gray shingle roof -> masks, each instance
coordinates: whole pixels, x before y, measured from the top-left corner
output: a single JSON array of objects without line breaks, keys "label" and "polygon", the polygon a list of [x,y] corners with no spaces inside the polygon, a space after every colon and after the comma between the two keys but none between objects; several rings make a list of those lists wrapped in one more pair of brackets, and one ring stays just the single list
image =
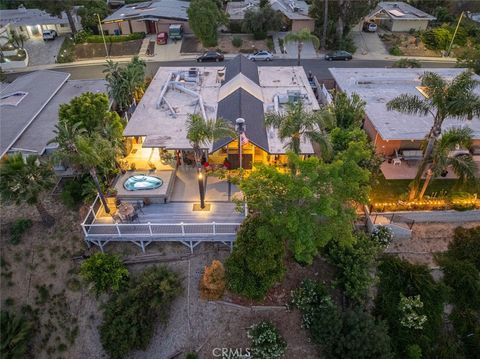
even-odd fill
[{"label": "gray shingle roof", "polygon": [[259,78],[257,65],[252,61],[248,59],[242,55],[238,55],[228,62],[225,67],[226,69],[225,78],[225,82],[227,82],[234,78],[237,74],[241,73],[258,85],[259,85]]},{"label": "gray shingle roof", "polygon": [[62,12],[61,17],[52,16],[44,11],[37,9],[26,9],[18,8],[20,9],[6,10],[0,10],[0,25],[3,26],[9,23],[16,26],[27,26],[58,24],[68,24],[68,20],[65,12]]},{"label": "gray shingle roof", "polygon": [[19,102],[17,106],[7,105],[0,105],[0,157],[2,157],[31,123],[40,112],[48,103],[70,76],[68,73],[46,70],[29,73],[18,78],[8,86],[3,89],[0,94],[0,98],[6,98],[7,96],[16,92],[25,92],[26,96]]},{"label": "gray shingle roof", "polygon": [[[245,133],[249,141],[268,152],[268,142],[265,124],[263,102],[259,100],[243,89],[240,88],[222,100],[218,103],[217,117],[229,121],[234,125],[237,118],[244,118],[246,129]],[[212,152],[224,146],[233,140],[229,137],[215,142],[212,149]]]},{"label": "gray shingle roof", "polygon": [[188,1],[170,0],[158,0],[156,1],[144,2],[125,5],[103,20],[102,22],[107,23],[113,21],[125,20],[164,19],[182,20],[184,21],[188,20],[187,10],[190,4]]}]

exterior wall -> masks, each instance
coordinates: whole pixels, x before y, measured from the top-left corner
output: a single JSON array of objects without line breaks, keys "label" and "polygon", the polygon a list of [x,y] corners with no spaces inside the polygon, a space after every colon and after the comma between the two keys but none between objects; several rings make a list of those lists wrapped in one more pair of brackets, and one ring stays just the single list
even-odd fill
[{"label": "exterior wall", "polygon": [[293,20],[292,23],[292,31],[294,32],[302,30],[302,29],[306,28],[312,32],[314,31],[315,25],[315,20],[313,19],[309,19],[311,20]]},{"label": "exterior wall", "polygon": [[426,30],[429,22],[428,20],[393,20],[389,19],[387,20],[381,20],[380,22],[381,26],[385,27],[393,32],[407,32],[411,29],[420,30]]},{"label": "exterior wall", "polygon": [[102,27],[105,33],[109,33],[107,34],[112,35],[115,33],[115,30],[119,29],[119,23],[117,22],[113,23],[110,23],[102,24]]},{"label": "exterior wall", "polygon": [[120,30],[122,35],[127,35],[131,33],[130,31],[130,27],[128,21],[124,21],[119,23],[118,22]]},{"label": "exterior wall", "polygon": [[141,32],[146,32],[146,26],[144,21],[142,21],[132,20],[131,23],[132,29],[134,33]]}]

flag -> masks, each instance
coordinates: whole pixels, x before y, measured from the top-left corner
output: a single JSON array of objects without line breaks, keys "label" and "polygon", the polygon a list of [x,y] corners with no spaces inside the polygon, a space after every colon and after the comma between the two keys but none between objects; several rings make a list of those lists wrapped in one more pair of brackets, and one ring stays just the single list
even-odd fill
[{"label": "flag", "polygon": [[249,143],[249,141],[244,132],[242,132],[240,136],[240,141],[242,145],[243,146]]}]

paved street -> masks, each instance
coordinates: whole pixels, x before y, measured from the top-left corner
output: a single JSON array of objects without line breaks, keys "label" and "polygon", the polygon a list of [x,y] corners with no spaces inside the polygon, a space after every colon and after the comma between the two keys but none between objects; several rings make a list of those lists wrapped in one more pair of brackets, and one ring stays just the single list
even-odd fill
[{"label": "paved street", "polygon": [[[373,68],[384,67],[388,67],[392,65],[393,61],[381,60],[358,60],[344,61],[328,62],[321,59],[304,59],[302,64],[308,74],[310,70],[320,80],[327,80],[332,78],[327,69],[332,67],[345,68],[363,68],[368,67]],[[104,68],[104,64],[83,64],[78,64],[52,68],[52,70],[68,72],[72,74],[71,79],[95,79],[105,77],[102,72]],[[197,66],[197,62],[193,60],[176,60],[178,61],[158,62],[147,62],[147,76],[153,76],[160,66],[183,66],[187,67],[192,66]],[[281,66],[296,65],[296,60],[292,59],[280,59],[271,62],[257,63],[260,66]],[[437,62],[422,62],[423,68],[432,68],[455,67],[455,63]],[[8,80],[12,80],[23,73],[13,73],[8,75]],[[202,66],[218,66],[218,63],[203,63]]]}]

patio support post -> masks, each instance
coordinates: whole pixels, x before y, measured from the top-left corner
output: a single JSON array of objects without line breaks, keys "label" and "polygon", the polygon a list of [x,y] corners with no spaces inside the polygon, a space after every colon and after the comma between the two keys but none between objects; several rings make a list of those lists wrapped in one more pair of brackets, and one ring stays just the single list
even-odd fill
[{"label": "patio support post", "polygon": [[216,226],[215,222],[212,222],[213,230],[213,234],[215,237],[216,233]]},{"label": "patio support post", "polygon": [[122,236],[121,235],[121,232],[117,223],[115,223],[115,227],[116,227],[118,233],[118,237]]},{"label": "patio support post", "polygon": [[150,232],[150,236],[153,236],[153,234],[151,226],[151,222],[148,222],[149,232]]},{"label": "patio support post", "polygon": [[242,176],[242,171],[243,167],[242,160],[242,135],[245,129],[245,120],[242,118],[237,118],[236,121],[236,129],[238,133],[238,140],[239,158],[239,162],[240,176]]}]

